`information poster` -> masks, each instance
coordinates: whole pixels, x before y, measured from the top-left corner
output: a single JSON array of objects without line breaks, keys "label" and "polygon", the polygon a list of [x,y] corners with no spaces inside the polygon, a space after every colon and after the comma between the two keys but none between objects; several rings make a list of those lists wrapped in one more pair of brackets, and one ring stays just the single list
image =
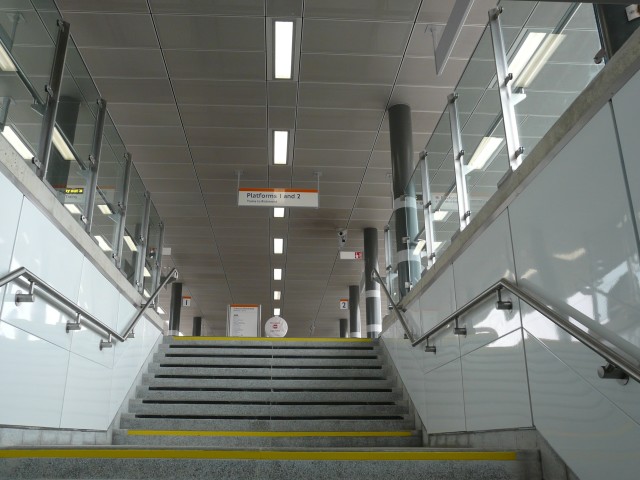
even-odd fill
[{"label": "information poster", "polygon": [[228,306],[227,329],[227,335],[234,337],[260,337],[260,331],[261,305],[247,304],[232,304]]}]

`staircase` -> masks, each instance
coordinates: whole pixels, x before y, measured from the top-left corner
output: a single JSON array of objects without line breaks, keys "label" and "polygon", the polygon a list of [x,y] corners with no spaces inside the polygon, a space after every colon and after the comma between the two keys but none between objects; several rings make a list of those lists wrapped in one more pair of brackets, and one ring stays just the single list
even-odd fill
[{"label": "staircase", "polygon": [[7,454],[0,451],[0,478],[173,478],[328,479],[341,478],[370,480],[402,476],[406,478],[445,479],[539,479],[537,454],[533,452],[493,452],[470,450],[422,449],[422,431],[417,430],[406,401],[382,361],[381,348],[376,342],[365,339],[250,339],[167,337],[159,349],[126,413],[122,414],[120,428],[114,431],[112,448],[41,450],[28,450],[28,462],[12,458],[14,469],[5,471]]}]

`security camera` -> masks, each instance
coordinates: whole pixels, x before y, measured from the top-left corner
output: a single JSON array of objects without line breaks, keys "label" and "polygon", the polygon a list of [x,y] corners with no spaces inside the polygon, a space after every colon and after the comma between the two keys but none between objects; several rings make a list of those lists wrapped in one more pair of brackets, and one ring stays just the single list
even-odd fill
[{"label": "security camera", "polygon": [[346,244],[347,240],[347,229],[340,229],[337,231],[338,237],[338,244],[340,250]]}]

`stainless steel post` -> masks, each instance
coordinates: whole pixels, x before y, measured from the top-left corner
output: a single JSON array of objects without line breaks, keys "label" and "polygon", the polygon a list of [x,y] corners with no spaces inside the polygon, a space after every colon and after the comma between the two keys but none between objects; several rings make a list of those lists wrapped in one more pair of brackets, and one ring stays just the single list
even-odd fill
[{"label": "stainless steel post", "polygon": [[122,197],[118,203],[119,214],[119,220],[115,243],[116,247],[113,256],[114,261],[117,268],[121,270],[122,264],[123,241],[126,230],[126,225],[127,205],[130,186],[131,170],[132,166],[131,155],[127,152],[125,155],[125,168],[123,182],[123,192]]},{"label": "stainless steel post", "polygon": [[469,204],[464,163],[464,150],[462,146],[461,135],[457,105],[458,94],[451,94],[448,98],[448,108],[450,120],[450,125],[452,141],[452,150],[454,158],[454,166],[457,196],[460,230],[461,232],[469,223],[471,214]]},{"label": "stainless steel post", "polygon": [[420,168],[422,185],[424,224],[425,246],[425,251],[427,259],[427,263],[426,268],[428,269],[432,267],[435,260],[433,215],[432,210],[432,198],[431,194],[427,160],[428,156],[428,152],[422,152],[420,155]]},{"label": "stainless steel post", "polygon": [[148,246],[149,244],[148,240],[150,217],[151,197],[150,192],[146,191],[144,195],[145,197],[145,205],[140,234],[139,239],[138,253],[135,276],[136,280],[136,286],[139,292],[143,293],[144,289],[144,272]]},{"label": "stainless steel post", "polygon": [[88,196],[85,211],[86,219],[85,231],[90,234],[92,229],[97,190],[99,166],[103,135],[106,111],[106,101],[103,99],[98,99],[98,113],[94,130],[94,134],[91,152],[89,159],[90,165],[90,176],[88,180]]},{"label": "stainless steel post", "polygon": [[366,329],[368,338],[377,338],[380,334],[382,330],[380,285],[373,279],[373,271],[378,269],[378,233],[376,228],[364,228],[365,280],[366,314]]}]

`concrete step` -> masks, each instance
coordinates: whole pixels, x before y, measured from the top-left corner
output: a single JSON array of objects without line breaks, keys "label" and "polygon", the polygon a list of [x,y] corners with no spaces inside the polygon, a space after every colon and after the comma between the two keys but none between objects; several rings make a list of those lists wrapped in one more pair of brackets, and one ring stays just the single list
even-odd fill
[{"label": "concrete step", "polygon": [[142,385],[154,387],[173,388],[218,388],[248,390],[313,390],[344,391],[385,390],[394,388],[394,383],[388,379],[369,379],[365,378],[355,379],[318,379],[298,380],[262,378],[257,379],[247,378],[220,378],[216,379],[208,378],[159,378],[154,374],[143,374]]},{"label": "concrete step", "polygon": [[364,432],[229,432],[203,431],[165,431],[143,430],[114,430],[113,445],[121,445],[190,446],[232,448],[258,448],[279,447],[296,448],[347,447],[351,448],[364,447],[402,447],[406,448],[422,446],[422,435],[420,431]]},{"label": "concrete step", "polygon": [[165,337],[162,343],[184,347],[237,347],[260,348],[274,347],[281,348],[337,349],[365,350],[370,350],[378,348],[378,342],[370,339],[350,339],[328,338],[263,338],[205,337]]},{"label": "concrete step", "polygon": [[373,420],[359,419],[338,420],[332,419],[318,419],[308,420],[290,419],[286,420],[278,419],[267,420],[259,419],[246,419],[224,418],[215,419],[199,418],[194,419],[180,418],[140,418],[131,413],[122,413],[120,428],[125,429],[148,430],[202,430],[225,431],[229,430],[236,431],[386,431],[413,430],[415,426],[413,420],[403,419],[394,420],[378,419]]},{"label": "concrete step", "polygon": [[189,356],[167,356],[163,354],[155,354],[153,364],[163,366],[201,365],[206,366],[230,366],[265,367],[269,366],[278,367],[314,367],[325,368],[329,367],[338,368],[382,368],[382,364],[381,360],[377,358],[369,359],[360,359],[356,358],[346,359],[318,358],[304,358],[300,357],[282,358],[241,357]]},{"label": "concrete step", "polygon": [[237,404],[167,403],[144,403],[138,399],[130,400],[129,412],[138,415],[176,417],[208,417],[212,418],[233,417],[264,418],[321,418],[326,417],[339,419],[383,417],[388,418],[401,418],[408,414],[407,407],[396,405],[287,405]]},{"label": "concrete step", "polygon": [[402,395],[398,392],[299,392],[245,391],[207,391],[191,390],[187,391],[173,390],[151,390],[147,387],[138,387],[136,397],[143,400],[162,401],[192,401],[241,402],[302,403],[344,402],[361,403],[402,402]]},{"label": "concrete step", "polygon": [[113,447],[112,448],[0,450],[0,478],[23,479],[29,478],[102,479],[185,479],[210,479],[223,480],[279,478],[283,480],[307,478],[322,480],[341,478],[356,480],[387,480],[391,478],[434,480],[452,479],[463,480],[507,479],[520,480],[541,479],[540,464],[536,452],[499,452],[384,449],[242,450],[173,449],[151,448],[144,449]]},{"label": "concrete step", "polygon": [[180,344],[160,344],[158,352],[162,354],[168,353],[182,355],[210,355],[236,357],[309,357],[332,358],[377,358],[380,352],[379,347],[367,349],[327,348],[307,348],[285,347],[280,346],[274,347],[264,347],[260,346],[252,348],[246,348],[234,346],[200,346],[196,348],[192,346],[184,346]]},{"label": "concrete step", "polygon": [[363,378],[385,379],[386,373],[386,368],[374,368],[370,369],[356,368],[337,369],[330,367],[320,369],[316,368],[288,368],[276,367],[272,368],[268,366],[262,367],[238,367],[240,368],[191,366],[177,367],[161,367],[152,363],[149,367],[149,373],[157,375],[210,377],[221,377],[241,378],[245,377],[262,378],[284,378],[302,379],[325,378],[329,379],[340,378],[350,379]]}]

